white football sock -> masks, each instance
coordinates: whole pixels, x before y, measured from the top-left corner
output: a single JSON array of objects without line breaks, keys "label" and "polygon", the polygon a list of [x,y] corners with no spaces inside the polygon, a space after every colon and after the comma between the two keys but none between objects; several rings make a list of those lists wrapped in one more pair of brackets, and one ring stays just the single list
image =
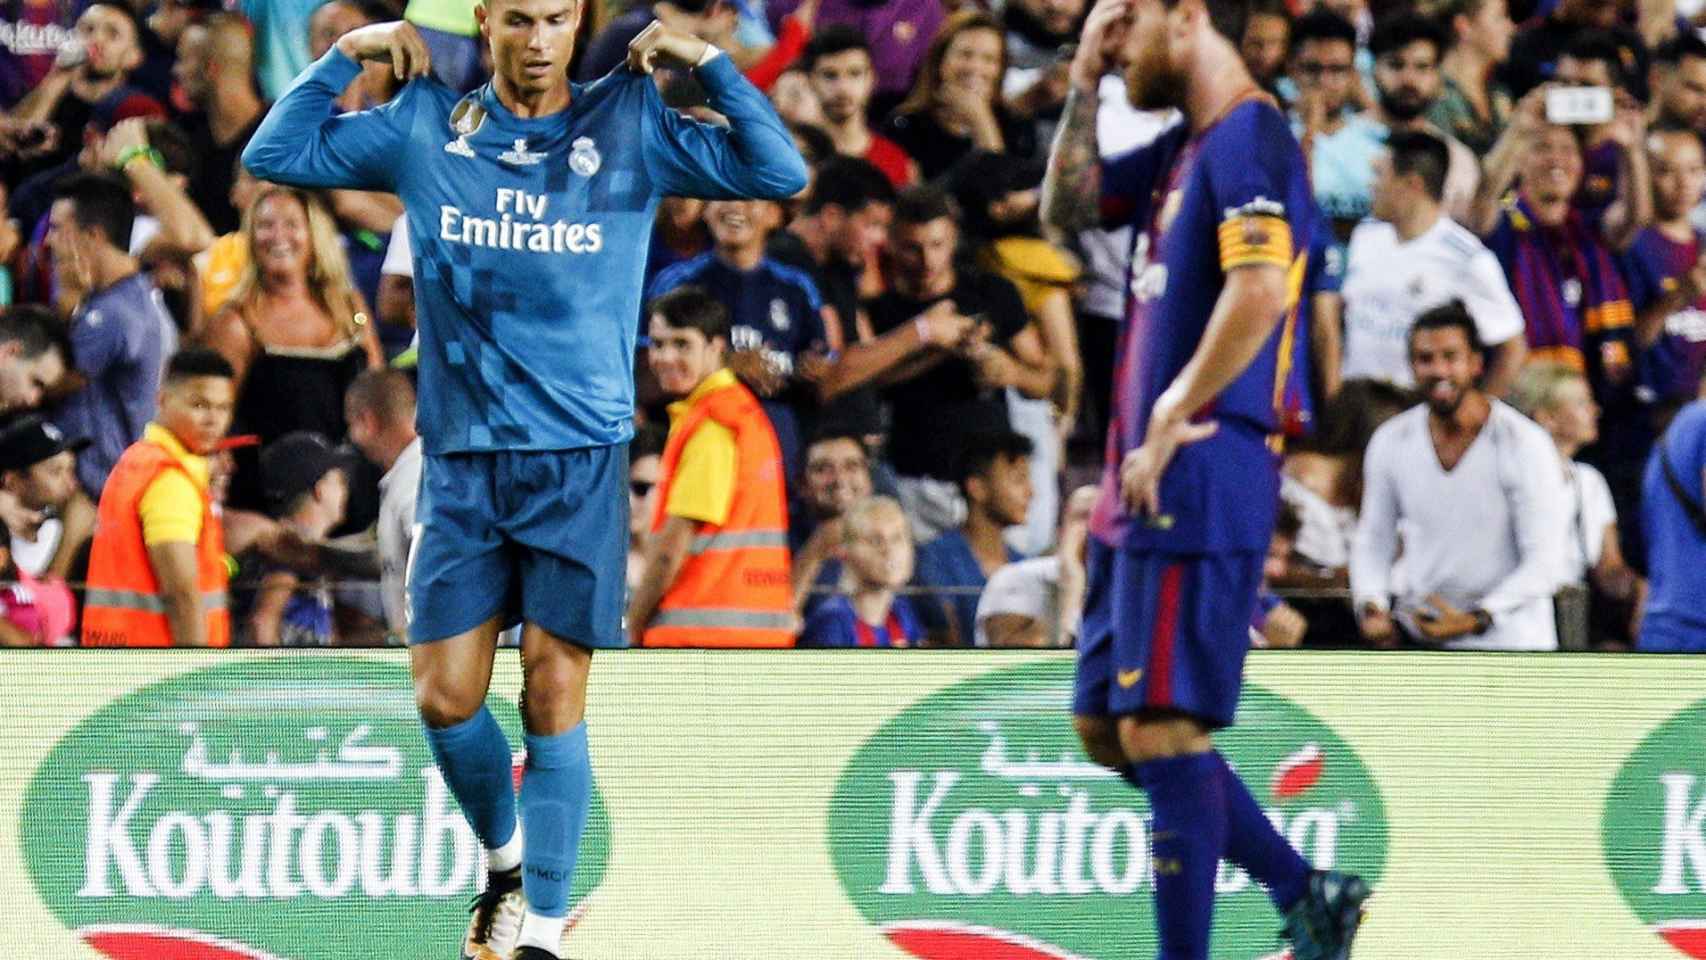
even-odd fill
[{"label": "white football sock", "polygon": [[499,873],[511,871],[520,866],[523,854],[523,833],[518,823],[510,840],[498,848],[490,848],[486,849],[488,870]]},{"label": "white football sock", "polygon": [[547,917],[536,914],[532,909],[528,909],[522,921],[521,930],[516,945],[518,949],[524,946],[534,946],[548,951],[553,956],[558,956],[566,923],[566,917]]}]

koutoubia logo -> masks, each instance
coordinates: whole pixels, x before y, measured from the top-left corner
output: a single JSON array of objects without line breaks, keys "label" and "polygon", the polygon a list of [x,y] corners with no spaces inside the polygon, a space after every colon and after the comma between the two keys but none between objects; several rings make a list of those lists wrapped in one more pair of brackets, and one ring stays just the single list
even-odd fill
[{"label": "koutoubia logo", "polygon": [[[465,905],[484,880],[481,849],[444,784],[420,732],[407,670],[375,661],[315,656],[308,659],[242,660],[178,676],[121,697],[91,715],[54,746],[26,790],[20,828],[26,864],[41,898],[64,924],[112,960],[311,960],[444,954],[457,948],[466,923]],[[596,791],[572,893],[577,916],[606,870],[610,838],[607,812]],[[515,709],[494,704],[513,743],[521,744]]]},{"label": "koutoubia logo", "polygon": [[[1119,777],[1084,760],[1070,722],[1072,664],[1050,661],[990,673],[941,690],[901,711],[857,751],[834,791],[829,817],[829,845],[841,883],[861,913],[897,945],[922,960],[1124,960],[1153,952],[1148,802]],[[1220,735],[1217,742],[1284,835],[1320,867],[1353,870],[1376,882],[1385,864],[1387,828],[1383,803],[1368,772],[1347,744],[1305,710],[1259,687],[1246,686],[1236,727]],[[1278,951],[1277,920],[1263,890],[1240,870],[1223,862],[1217,882],[1215,957],[1249,960]]]},{"label": "koutoubia logo", "polygon": [[1676,950],[1689,957],[1706,958],[1706,752],[1701,749],[1702,730],[1706,730],[1706,701],[1700,701],[1676,714],[1649,734],[1636,748],[1612,782],[1602,821],[1603,853],[1617,887],[1636,915]]}]

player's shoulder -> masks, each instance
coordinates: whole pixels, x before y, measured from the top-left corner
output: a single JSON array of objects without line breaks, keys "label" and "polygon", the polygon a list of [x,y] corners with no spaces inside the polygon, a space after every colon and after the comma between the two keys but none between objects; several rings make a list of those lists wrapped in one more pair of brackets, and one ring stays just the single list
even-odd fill
[{"label": "player's shoulder", "polygon": [[1249,159],[1262,156],[1272,150],[1284,147],[1297,151],[1297,141],[1288,120],[1271,97],[1252,96],[1235,106],[1206,132],[1203,139],[1204,148],[1213,152]]},{"label": "player's shoulder", "polygon": [[479,96],[477,91],[464,95],[458,93],[430,73],[413,79],[403,86],[389,103],[394,109],[419,115],[427,113],[448,117],[462,100]]},{"label": "player's shoulder", "polygon": [[1448,216],[1442,216],[1435,228],[1429,232],[1428,237],[1431,246],[1436,250],[1453,258],[1466,261],[1490,254],[1486,246],[1474,233]]},{"label": "player's shoulder", "polygon": [[1369,450],[1373,451],[1377,446],[1383,448],[1392,444],[1401,444],[1419,435],[1426,436],[1428,407],[1424,404],[1418,404],[1393,416],[1374,430],[1369,441]]},{"label": "player's shoulder", "polygon": [[1555,443],[1546,429],[1512,406],[1494,397],[1491,401],[1491,417],[1496,428],[1502,430],[1524,444],[1533,446],[1538,450],[1555,450]]},{"label": "player's shoulder", "polygon": [[1395,228],[1388,222],[1372,218],[1365,218],[1354,227],[1347,242],[1347,248],[1351,257],[1358,261],[1371,252],[1383,252],[1392,247],[1396,247],[1397,236]]},{"label": "player's shoulder", "polygon": [[692,283],[702,277],[709,269],[715,261],[712,253],[706,252],[669,265],[659,270],[652,283],[654,294],[662,294],[680,286]]}]

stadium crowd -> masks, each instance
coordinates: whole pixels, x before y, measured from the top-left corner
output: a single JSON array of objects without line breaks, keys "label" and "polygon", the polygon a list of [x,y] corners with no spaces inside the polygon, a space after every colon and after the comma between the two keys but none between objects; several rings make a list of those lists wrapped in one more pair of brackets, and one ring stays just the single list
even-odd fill
[{"label": "stadium crowd", "polygon": [[[1256,80],[1290,112],[1323,217],[1291,280],[1299,304],[1277,331],[1291,364],[1275,395],[1285,426],[1280,515],[1250,633],[1256,645],[1706,651],[1706,404],[1699,399],[1706,360],[1706,6],[1695,0],[1254,0],[1241,50]],[[656,17],[724,48],[790,125],[813,181],[791,202],[665,200],[654,228],[636,367],[638,412],[630,454],[629,626],[634,644],[694,644],[667,616],[684,591],[778,614],[710,641],[750,645],[1071,647],[1086,589],[1085,548],[1103,465],[1119,320],[1149,282],[1146,236],[1045,220],[1042,190],[1050,145],[1071,93],[1093,95],[1104,157],[1143,146],[1180,118],[1131,108],[1116,73],[1087,90],[1070,66],[1088,0],[661,0],[587,10],[573,75],[585,83],[621,66],[629,41]],[[397,643],[422,446],[415,434],[411,228],[391,195],[306,191],[255,180],[239,158],[273,98],[350,28],[406,16],[426,34],[438,80],[467,91],[485,80],[469,0],[96,0],[24,0],[0,23],[0,303],[0,516],[11,536],[0,540],[0,644],[111,643],[145,600],[178,642],[300,646]],[[398,90],[383,63],[363,69],[338,106],[375,108]],[[657,73],[666,103],[717,123],[691,74]],[[146,437],[160,453],[144,475],[125,452]],[[228,594],[197,581],[215,561],[231,574]]]}]

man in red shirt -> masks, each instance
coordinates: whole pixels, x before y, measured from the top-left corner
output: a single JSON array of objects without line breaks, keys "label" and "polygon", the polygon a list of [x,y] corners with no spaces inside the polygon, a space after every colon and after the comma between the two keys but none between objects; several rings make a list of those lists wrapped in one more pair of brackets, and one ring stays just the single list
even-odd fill
[{"label": "man in red shirt", "polygon": [[880,169],[898,190],[919,180],[918,166],[899,145],[871,130],[867,121],[867,115],[876,80],[871,54],[865,37],[852,26],[836,25],[824,28],[806,46],[801,63],[822,106],[825,130],[831,135],[837,154],[863,159]]}]

